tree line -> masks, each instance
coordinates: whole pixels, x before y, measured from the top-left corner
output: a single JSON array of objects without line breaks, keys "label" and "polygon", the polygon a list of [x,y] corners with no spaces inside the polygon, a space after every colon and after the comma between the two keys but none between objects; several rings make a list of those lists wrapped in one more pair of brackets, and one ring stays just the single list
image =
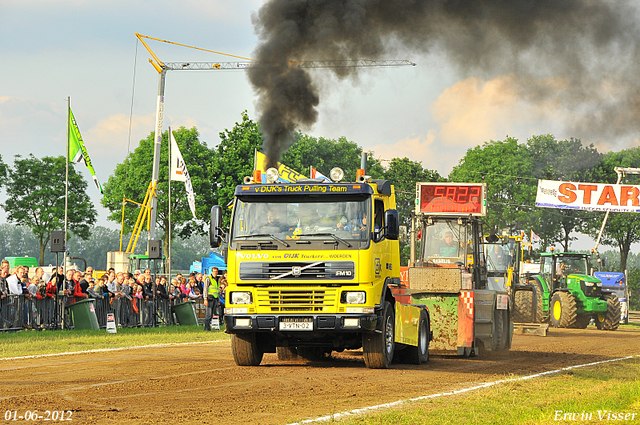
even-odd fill
[{"label": "tree line", "polygon": [[[398,208],[403,224],[408,226],[413,212],[416,181],[484,182],[488,184],[488,202],[487,231],[499,232],[506,227],[512,234],[533,231],[543,239],[539,251],[558,244],[567,251],[580,233],[596,238],[604,213],[540,208],[534,206],[538,179],[616,183],[615,166],[640,167],[640,147],[602,154],[592,145],[584,145],[579,139],[557,140],[553,135],[536,135],[523,142],[509,136],[505,140],[489,141],[468,150],[446,178],[409,158],[393,158],[386,164],[375,157],[375,152],[368,152],[367,175],[392,181],[396,187]],[[174,134],[189,171],[196,197],[196,219],[191,216],[184,185],[173,182],[169,201],[168,167],[161,166],[157,192],[157,229],[167,248],[169,233],[179,241],[207,233],[211,205],[226,206],[231,202],[236,185],[253,172],[254,150],[261,150],[262,138],[258,123],[252,120],[245,111],[233,127],[220,133],[220,143],[211,149],[202,141],[196,128],[174,130]],[[64,157],[39,159],[31,155],[25,158],[16,157],[12,170],[0,160],[0,189],[3,182],[9,199],[1,206],[7,213],[7,221],[28,227],[38,242],[40,259],[43,263],[50,230],[62,229],[64,217],[64,182],[58,177],[64,174]],[[311,165],[327,176],[334,166],[341,167],[347,176],[355,176],[360,164],[361,146],[344,138],[328,139],[297,133],[291,145],[279,161],[307,176]],[[108,219],[118,223],[122,220],[122,198],[141,201],[151,180],[154,136],[153,131],[116,168],[103,186],[105,194],[100,203],[109,211]],[[70,172],[69,227],[73,237],[84,241],[91,237],[97,215],[86,194],[87,182],[71,167]],[[601,244],[618,249],[620,255],[619,268],[626,268],[631,245],[640,241],[640,215],[625,213],[611,213]],[[124,231],[129,234],[137,219],[139,208],[133,205],[124,211]],[[168,164],[168,133],[164,132],[160,163]],[[639,176],[629,176],[625,183],[640,184]],[[406,264],[409,249],[405,245],[401,261]],[[169,202],[171,202],[171,220],[169,220]],[[105,250],[115,250],[115,245]]]}]

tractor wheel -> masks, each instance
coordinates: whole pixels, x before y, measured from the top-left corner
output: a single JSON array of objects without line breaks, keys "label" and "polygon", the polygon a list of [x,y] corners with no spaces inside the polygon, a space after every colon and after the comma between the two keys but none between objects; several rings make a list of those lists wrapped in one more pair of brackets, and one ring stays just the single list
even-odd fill
[{"label": "tractor wheel", "polygon": [[394,357],[395,343],[395,320],[394,307],[389,301],[385,301],[384,306],[382,320],[382,328],[381,332],[367,333],[363,334],[362,340],[363,350],[363,355],[365,363],[368,368],[379,369],[383,369],[388,368]]},{"label": "tractor wheel", "polygon": [[258,346],[255,333],[241,333],[239,334],[232,334],[231,339],[232,352],[236,364],[240,366],[257,366],[262,362],[263,353]]},{"label": "tractor wheel", "polygon": [[535,301],[536,310],[535,311],[535,316],[533,322],[538,323],[542,323],[548,320],[548,318],[545,319],[543,315],[543,297],[542,284],[538,281],[534,281],[534,285],[536,288],[536,293],[534,297]]},{"label": "tractor wheel", "polygon": [[574,328],[582,329],[586,329],[588,326],[591,320],[591,315],[578,315],[576,321],[574,325]]},{"label": "tractor wheel", "polygon": [[533,313],[533,292],[526,290],[519,290],[515,292],[514,299],[513,321],[517,323],[526,323],[534,321],[532,315]]},{"label": "tractor wheel", "polygon": [[569,292],[556,292],[551,299],[550,312],[550,323],[553,327],[560,328],[566,328],[573,327],[577,318],[577,308],[575,298]]},{"label": "tractor wheel", "polygon": [[427,312],[423,310],[420,314],[418,333],[418,346],[407,346],[402,350],[396,350],[396,357],[400,362],[419,365],[428,361],[429,357],[430,327]]},{"label": "tractor wheel", "polygon": [[616,330],[618,329],[621,317],[621,308],[619,300],[614,294],[607,294],[602,297],[607,301],[607,310],[605,314],[596,314],[595,319],[596,325],[599,330]]},{"label": "tractor wheel", "polygon": [[296,348],[295,347],[291,347],[285,346],[287,347],[277,347],[276,350],[278,359],[282,361],[287,361],[296,359],[298,356],[298,352]]},{"label": "tractor wheel", "polygon": [[501,310],[497,309],[494,311],[493,330],[492,347],[492,351],[497,351],[502,350],[505,348],[507,341],[507,335],[505,330],[509,325],[505,322],[504,317],[507,310]]}]

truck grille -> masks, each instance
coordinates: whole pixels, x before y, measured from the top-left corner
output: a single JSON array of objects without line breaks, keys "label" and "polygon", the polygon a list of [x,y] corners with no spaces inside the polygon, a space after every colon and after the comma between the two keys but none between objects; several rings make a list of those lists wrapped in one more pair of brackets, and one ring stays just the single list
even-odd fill
[{"label": "truck grille", "polygon": [[252,262],[246,261],[240,263],[239,272],[239,277],[241,281],[263,281],[267,280],[276,281],[320,281],[324,280],[341,281],[349,281],[355,279],[355,263],[352,261],[329,261],[307,262]]},{"label": "truck grille", "polygon": [[325,307],[335,306],[337,302],[337,290],[333,289],[311,290],[285,290],[257,289],[257,304],[259,309],[265,307],[270,308],[270,312],[323,312]]}]

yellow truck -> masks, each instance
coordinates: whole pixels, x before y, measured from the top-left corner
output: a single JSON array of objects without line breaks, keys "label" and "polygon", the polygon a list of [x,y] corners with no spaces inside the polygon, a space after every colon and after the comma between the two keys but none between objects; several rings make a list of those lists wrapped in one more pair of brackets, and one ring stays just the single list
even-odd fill
[{"label": "yellow truck", "polygon": [[371,179],[361,175],[356,183],[345,183],[336,178],[330,182],[319,179],[306,179],[291,183],[276,182],[277,170],[267,171],[270,183],[254,177],[245,177],[245,183],[236,187],[229,231],[222,230],[222,207],[214,206],[211,211],[210,239],[212,248],[219,246],[224,238],[227,243],[228,282],[224,320],[226,332],[231,334],[232,351],[236,364],[243,366],[260,364],[264,353],[277,353],[279,359],[284,360],[299,356],[311,360],[319,360],[333,352],[362,348],[364,360],[368,368],[387,368],[394,360],[417,364],[427,362],[431,337],[429,312],[426,306],[406,305],[396,301],[390,289],[400,285],[399,238],[399,221],[393,185],[388,181]]}]

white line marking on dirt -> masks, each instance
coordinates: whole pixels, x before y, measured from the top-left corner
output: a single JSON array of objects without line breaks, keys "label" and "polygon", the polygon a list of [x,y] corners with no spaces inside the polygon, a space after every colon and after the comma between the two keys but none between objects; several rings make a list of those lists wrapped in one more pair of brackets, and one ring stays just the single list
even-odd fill
[{"label": "white line marking on dirt", "polygon": [[510,378],[481,384],[463,389],[422,396],[405,400],[400,400],[393,402],[351,410],[330,415],[309,419],[289,424],[290,425],[297,425],[318,422],[324,422],[338,420],[350,416],[366,413],[377,410],[400,406],[412,402],[465,393],[509,382],[513,382],[527,380],[574,369],[630,359],[639,356],[635,355],[621,358],[607,360],[571,366],[516,378]]},{"label": "white line marking on dirt", "polygon": [[150,348],[158,348],[179,346],[186,345],[191,345],[215,343],[224,342],[224,340],[217,341],[203,341],[197,342],[175,343],[155,344],[139,346],[122,347],[110,348],[96,349],[77,351],[58,353],[53,353],[37,355],[32,355],[13,357],[0,358],[0,361],[8,360],[31,359],[47,357],[62,356],[76,354],[83,354],[103,352],[117,351],[133,349]]}]

